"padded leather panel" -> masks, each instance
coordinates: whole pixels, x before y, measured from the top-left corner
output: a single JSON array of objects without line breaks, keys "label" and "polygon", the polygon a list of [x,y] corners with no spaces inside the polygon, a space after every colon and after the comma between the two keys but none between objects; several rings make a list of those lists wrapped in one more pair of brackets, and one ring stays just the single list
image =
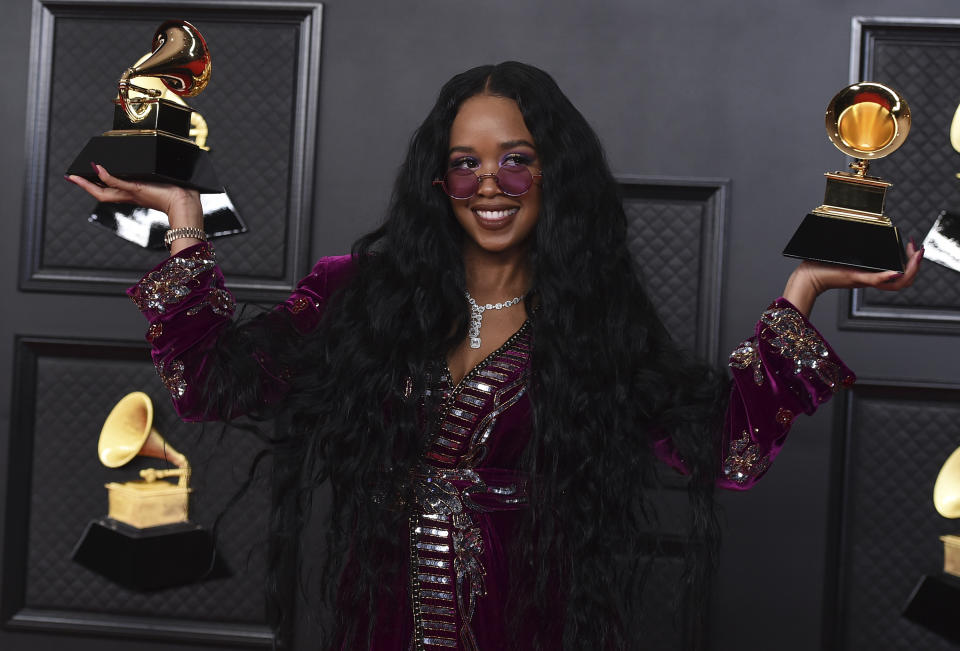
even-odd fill
[{"label": "padded leather panel", "polygon": [[838,561],[839,583],[838,602],[834,610],[837,626],[836,649],[930,650],[954,648],[939,637],[899,615],[920,576],[942,570],[943,553],[939,535],[957,532],[957,524],[938,515],[932,504],[933,486],[941,465],[958,444],[957,425],[960,420],[960,392],[891,388],[854,388],[849,407],[850,428],[846,441],[846,479],[840,553]]},{"label": "padded leather panel", "polygon": [[14,433],[18,436],[33,436],[33,458],[20,460],[32,467],[32,486],[14,486],[14,492],[29,491],[28,551],[24,607],[73,611],[88,611],[225,622],[264,623],[263,588],[270,488],[266,478],[270,464],[262,463],[255,486],[223,517],[217,532],[217,546],[233,573],[233,577],[150,593],[128,591],[71,561],[71,552],[89,520],[107,514],[105,482],[137,479],[137,469],[169,467],[162,461],[143,458],[119,469],[102,467],[95,453],[100,429],[113,404],[129,391],[142,390],[153,398],[156,428],[167,441],[188,457],[194,469],[189,519],[209,529],[245,478],[259,445],[251,435],[234,430],[223,432],[220,425],[191,425],[179,422],[149,360],[111,359],[110,349],[91,349],[76,345],[83,354],[102,353],[101,359],[72,356],[69,352],[37,358],[35,403],[21,406],[35,412],[35,431]]}]

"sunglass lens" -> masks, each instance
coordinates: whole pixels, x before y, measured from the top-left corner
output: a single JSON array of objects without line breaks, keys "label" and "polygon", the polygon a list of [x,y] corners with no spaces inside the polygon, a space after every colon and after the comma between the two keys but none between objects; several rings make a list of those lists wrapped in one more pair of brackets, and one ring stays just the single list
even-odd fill
[{"label": "sunglass lens", "polygon": [[478,187],[478,179],[476,175],[472,170],[465,168],[455,168],[448,171],[444,179],[444,189],[449,196],[456,199],[465,199],[474,195]]},{"label": "sunglass lens", "polygon": [[533,179],[531,173],[527,167],[519,165],[506,165],[499,168],[497,175],[498,184],[504,193],[511,196],[518,196],[524,194],[530,189]]}]

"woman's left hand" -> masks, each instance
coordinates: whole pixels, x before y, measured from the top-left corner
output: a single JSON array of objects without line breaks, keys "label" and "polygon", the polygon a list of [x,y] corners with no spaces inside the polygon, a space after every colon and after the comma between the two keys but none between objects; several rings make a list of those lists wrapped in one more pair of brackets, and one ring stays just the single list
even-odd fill
[{"label": "woman's left hand", "polygon": [[903,273],[893,271],[875,272],[866,271],[850,267],[805,261],[796,268],[789,278],[782,296],[808,317],[817,296],[830,289],[843,289],[871,287],[887,291],[897,291],[912,285],[917,275],[924,252],[922,248],[917,249],[912,240],[906,246],[907,262]]}]

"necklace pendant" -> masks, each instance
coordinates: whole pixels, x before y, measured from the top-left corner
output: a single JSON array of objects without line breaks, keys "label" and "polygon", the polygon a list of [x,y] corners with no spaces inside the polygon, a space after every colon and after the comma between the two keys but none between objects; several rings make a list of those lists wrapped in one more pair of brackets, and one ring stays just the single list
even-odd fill
[{"label": "necklace pendant", "polygon": [[470,348],[475,349],[479,349],[481,346],[481,341],[479,337],[475,337],[471,336],[469,339]]}]

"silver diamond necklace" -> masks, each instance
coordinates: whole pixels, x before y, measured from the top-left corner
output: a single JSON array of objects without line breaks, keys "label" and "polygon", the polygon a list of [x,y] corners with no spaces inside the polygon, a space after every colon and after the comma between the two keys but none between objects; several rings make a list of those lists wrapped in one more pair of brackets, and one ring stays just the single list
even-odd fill
[{"label": "silver diamond necklace", "polygon": [[518,296],[503,302],[499,302],[494,304],[488,303],[484,305],[479,305],[471,295],[468,290],[465,290],[465,295],[470,305],[471,314],[470,318],[469,335],[469,344],[471,349],[477,349],[481,348],[480,330],[482,323],[483,314],[485,310],[494,309],[498,310],[510,307],[516,305],[522,300],[522,296]]}]

